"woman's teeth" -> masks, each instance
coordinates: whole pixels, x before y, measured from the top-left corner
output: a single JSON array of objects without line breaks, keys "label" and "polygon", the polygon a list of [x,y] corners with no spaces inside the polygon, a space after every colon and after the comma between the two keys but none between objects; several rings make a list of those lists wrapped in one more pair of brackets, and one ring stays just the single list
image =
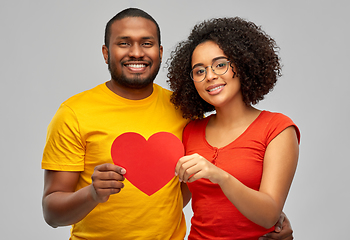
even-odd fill
[{"label": "woman's teeth", "polygon": [[217,90],[225,86],[223,85],[219,86],[208,90],[210,92]]}]

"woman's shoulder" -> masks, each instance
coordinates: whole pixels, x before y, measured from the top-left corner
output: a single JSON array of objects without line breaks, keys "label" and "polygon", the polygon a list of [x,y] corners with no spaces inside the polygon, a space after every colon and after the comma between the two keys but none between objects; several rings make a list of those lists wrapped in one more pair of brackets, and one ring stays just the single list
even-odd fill
[{"label": "woman's shoulder", "polygon": [[187,126],[194,127],[200,127],[204,125],[205,126],[206,126],[208,122],[212,115],[210,115],[201,119],[197,119],[190,121],[187,125]]},{"label": "woman's shoulder", "polygon": [[292,126],[295,128],[297,135],[299,141],[300,139],[300,131],[298,127],[290,117],[282,113],[277,112],[263,111],[260,115],[260,123],[261,123],[265,126],[265,130],[270,133],[274,132],[277,134],[285,129],[290,126]]},{"label": "woman's shoulder", "polygon": [[266,121],[288,121],[286,122],[292,121],[291,118],[284,114],[279,112],[273,112],[265,110],[263,110],[260,115],[260,118]]},{"label": "woman's shoulder", "polygon": [[196,133],[200,132],[204,130],[205,130],[207,124],[210,118],[210,116],[200,119],[196,119],[191,121],[185,126],[184,131],[184,136],[188,136],[192,134],[191,133],[195,132]]}]

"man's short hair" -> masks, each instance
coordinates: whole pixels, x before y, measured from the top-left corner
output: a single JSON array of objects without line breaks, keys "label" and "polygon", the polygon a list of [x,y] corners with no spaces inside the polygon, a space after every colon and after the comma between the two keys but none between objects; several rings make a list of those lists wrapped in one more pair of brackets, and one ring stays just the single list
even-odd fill
[{"label": "man's short hair", "polygon": [[157,34],[159,45],[160,47],[161,43],[160,29],[158,24],[154,19],[154,18],[144,11],[140,9],[136,8],[128,8],[124,10],[115,15],[114,17],[110,19],[106,26],[105,30],[105,34],[104,43],[107,48],[109,48],[109,44],[111,33],[111,26],[115,21],[123,19],[129,17],[141,17],[150,20],[156,25],[157,29]]}]

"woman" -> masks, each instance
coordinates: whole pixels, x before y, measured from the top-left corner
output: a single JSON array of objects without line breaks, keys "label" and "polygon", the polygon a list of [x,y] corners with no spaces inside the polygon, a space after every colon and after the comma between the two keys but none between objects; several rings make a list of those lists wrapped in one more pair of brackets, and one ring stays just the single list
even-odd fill
[{"label": "woman", "polygon": [[[275,41],[255,24],[237,17],[235,18],[222,18],[205,21],[195,26],[187,40],[180,43],[172,54],[168,75],[170,86],[173,91],[172,102],[183,111],[183,117],[194,120],[187,125],[182,136],[187,155],[178,161],[175,171],[181,181],[187,184],[192,194],[192,203],[193,215],[190,235],[188,239],[255,239],[272,230],[282,211],[297,166],[300,134],[298,129],[291,119],[282,114],[259,110],[251,106],[262,100],[266,94],[272,90],[280,74],[281,69]],[[204,118],[204,114],[215,110],[216,113]]]}]

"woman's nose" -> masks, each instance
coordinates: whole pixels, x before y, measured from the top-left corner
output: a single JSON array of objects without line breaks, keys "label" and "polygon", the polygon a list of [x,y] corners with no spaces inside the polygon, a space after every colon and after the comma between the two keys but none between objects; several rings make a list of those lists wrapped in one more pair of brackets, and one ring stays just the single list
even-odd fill
[{"label": "woman's nose", "polygon": [[207,72],[206,76],[206,80],[208,81],[212,80],[217,79],[217,76],[213,70],[211,66],[208,66],[206,70]]}]

